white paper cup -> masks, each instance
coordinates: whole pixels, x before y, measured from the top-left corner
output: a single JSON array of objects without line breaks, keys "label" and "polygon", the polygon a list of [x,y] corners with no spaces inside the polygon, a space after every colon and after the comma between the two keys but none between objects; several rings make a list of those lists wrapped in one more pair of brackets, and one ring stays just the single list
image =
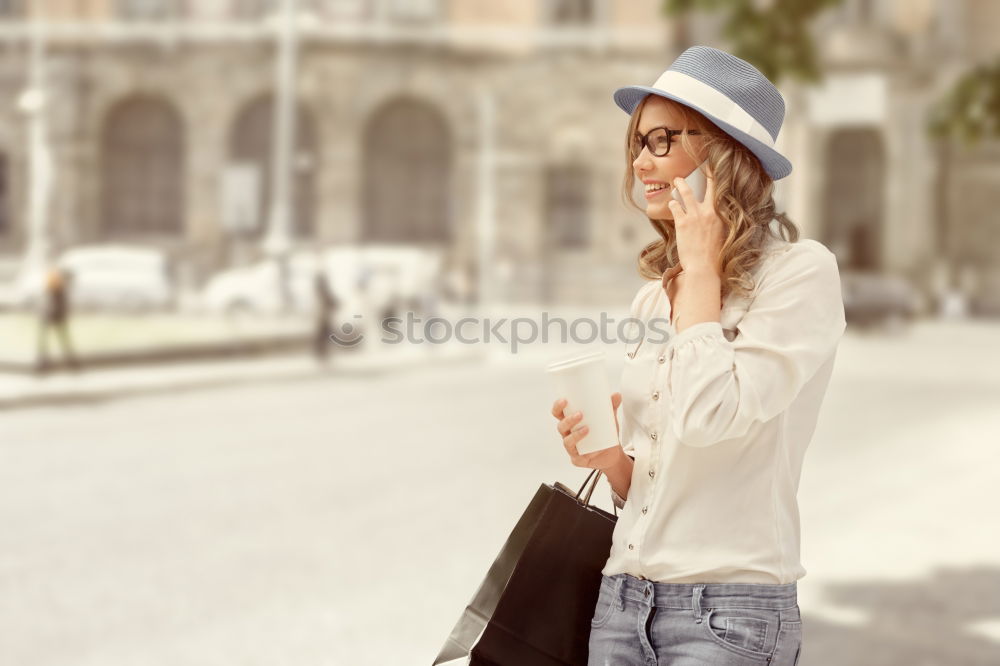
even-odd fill
[{"label": "white paper cup", "polygon": [[579,411],[583,413],[583,419],[572,429],[576,430],[584,425],[589,426],[589,432],[576,444],[579,454],[591,453],[618,445],[618,437],[611,400],[611,390],[606,368],[604,351],[584,353],[550,363],[546,371],[552,379],[557,399],[564,398],[568,401],[563,413],[567,418]]}]

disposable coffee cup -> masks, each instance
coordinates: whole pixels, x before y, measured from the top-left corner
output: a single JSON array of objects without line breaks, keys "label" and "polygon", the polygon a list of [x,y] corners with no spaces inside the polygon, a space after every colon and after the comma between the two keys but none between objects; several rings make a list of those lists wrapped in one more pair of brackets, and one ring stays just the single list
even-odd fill
[{"label": "disposable coffee cup", "polygon": [[557,398],[564,398],[568,401],[563,413],[567,417],[582,411],[582,421],[573,427],[574,431],[585,425],[589,427],[589,432],[576,444],[579,454],[591,453],[618,445],[618,435],[611,400],[611,390],[606,368],[605,355],[603,351],[584,353],[550,363],[546,370],[552,381]]}]

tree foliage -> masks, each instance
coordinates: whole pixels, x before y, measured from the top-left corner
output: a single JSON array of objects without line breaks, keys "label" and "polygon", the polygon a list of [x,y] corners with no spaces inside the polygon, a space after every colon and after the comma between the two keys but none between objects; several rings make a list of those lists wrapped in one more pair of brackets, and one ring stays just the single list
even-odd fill
[{"label": "tree foliage", "polygon": [[983,140],[1000,138],[1000,56],[992,62],[981,64],[974,67],[959,78],[942,98],[932,107],[928,127],[932,136],[943,139],[958,139],[968,146]]},{"label": "tree foliage", "polygon": [[733,54],[751,63],[775,83],[786,77],[814,83],[821,79],[821,72],[810,28],[811,21],[823,10],[840,4],[843,0],[663,0],[662,11],[669,17],[681,17],[693,11],[722,14],[724,18],[723,34],[732,44]]}]

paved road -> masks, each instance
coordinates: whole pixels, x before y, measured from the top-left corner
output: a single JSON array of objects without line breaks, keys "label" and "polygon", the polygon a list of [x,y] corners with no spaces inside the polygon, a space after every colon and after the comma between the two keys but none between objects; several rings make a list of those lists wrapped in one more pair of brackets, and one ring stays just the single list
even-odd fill
[{"label": "paved road", "polygon": [[[539,483],[560,480],[575,486],[586,474],[566,462],[548,415],[549,391],[539,368],[552,350],[535,346],[508,363],[472,363],[274,382],[3,413],[0,437],[0,665],[206,665],[386,666],[428,664]],[[1000,357],[996,327],[934,324],[891,338],[848,334],[838,356],[837,371],[803,474],[800,492],[806,577],[799,582],[805,637],[802,666],[861,665],[1000,664],[1000,537],[996,525],[1000,494]],[[611,507],[604,489],[598,503]]]}]

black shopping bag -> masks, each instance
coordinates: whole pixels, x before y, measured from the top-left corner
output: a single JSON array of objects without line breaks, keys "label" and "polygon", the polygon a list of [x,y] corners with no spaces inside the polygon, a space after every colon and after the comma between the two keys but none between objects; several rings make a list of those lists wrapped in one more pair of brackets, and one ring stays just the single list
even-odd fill
[{"label": "black shopping bag", "polygon": [[[473,666],[556,666],[586,664],[591,621],[600,590],[601,572],[609,556],[616,516],[588,504],[602,473],[593,469],[577,493],[560,483],[541,485],[509,536],[501,551],[434,662],[435,666],[469,664]],[[593,481],[586,495],[580,497],[593,476]]]}]

